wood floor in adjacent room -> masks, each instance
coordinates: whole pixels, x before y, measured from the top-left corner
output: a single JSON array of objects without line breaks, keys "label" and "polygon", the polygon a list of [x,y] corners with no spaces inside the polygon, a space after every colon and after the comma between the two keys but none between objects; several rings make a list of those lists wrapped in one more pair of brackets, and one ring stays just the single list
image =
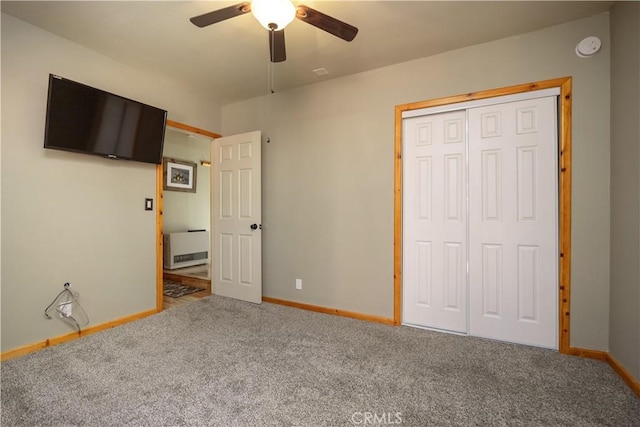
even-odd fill
[{"label": "wood floor in adjacent room", "polygon": [[177,298],[174,298],[163,295],[163,308],[167,309],[190,303],[196,301],[201,298],[211,295],[210,264],[173,270],[163,270],[163,279],[191,286],[202,288],[202,290],[194,293]]},{"label": "wood floor in adjacent room", "polygon": [[163,308],[167,309],[190,303],[196,301],[201,298],[211,295],[210,290],[203,289],[202,291],[195,292],[195,293],[183,296],[179,298],[174,298],[166,296],[163,296]]}]

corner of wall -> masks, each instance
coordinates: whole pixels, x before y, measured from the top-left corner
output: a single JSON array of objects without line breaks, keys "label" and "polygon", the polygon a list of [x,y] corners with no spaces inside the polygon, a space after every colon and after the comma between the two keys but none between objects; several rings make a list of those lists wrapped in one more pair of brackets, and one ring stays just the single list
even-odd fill
[{"label": "corner of wall", "polygon": [[610,20],[611,42],[611,200],[610,310],[609,349],[612,359],[635,380],[636,387],[640,378],[640,267],[637,262],[640,257],[640,125],[637,119],[640,115],[640,2],[617,2],[611,9]]}]

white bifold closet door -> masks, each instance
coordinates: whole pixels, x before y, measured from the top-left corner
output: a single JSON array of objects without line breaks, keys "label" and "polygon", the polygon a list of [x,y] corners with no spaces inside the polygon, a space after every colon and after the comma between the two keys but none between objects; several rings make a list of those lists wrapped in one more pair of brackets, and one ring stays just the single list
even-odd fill
[{"label": "white bifold closet door", "polygon": [[506,341],[557,349],[558,266],[557,175],[557,137],[556,98],[551,96],[407,118],[403,125],[403,324],[446,330]]}]

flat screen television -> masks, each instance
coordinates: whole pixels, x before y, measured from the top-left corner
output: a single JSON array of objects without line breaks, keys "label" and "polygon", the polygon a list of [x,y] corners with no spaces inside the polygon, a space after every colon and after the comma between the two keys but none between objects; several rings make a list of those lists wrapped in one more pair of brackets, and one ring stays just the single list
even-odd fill
[{"label": "flat screen television", "polygon": [[113,159],[123,159],[156,164],[161,164],[164,141],[167,111],[54,75],[50,74],[49,82],[44,144],[45,148],[97,155]]}]

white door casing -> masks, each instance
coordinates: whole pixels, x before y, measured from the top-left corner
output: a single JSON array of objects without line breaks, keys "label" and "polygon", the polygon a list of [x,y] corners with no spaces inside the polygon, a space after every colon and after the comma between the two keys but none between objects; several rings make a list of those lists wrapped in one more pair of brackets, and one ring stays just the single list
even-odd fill
[{"label": "white door casing", "polygon": [[557,349],[558,261],[558,213],[557,109],[555,96],[469,109],[469,257],[470,335]]},{"label": "white door casing", "polygon": [[467,332],[467,300],[466,269],[467,260],[466,223],[466,138],[465,111],[450,112],[406,119],[403,124],[405,141],[403,150],[404,200],[403,242],[404,282],[410,284],[403,294],[403,323],[459,332]]},{"label": "white door casing", "polygon": [[248,133],[219,138],[212,141],[212,210],[212,241],[213,255],[212,292],[218,295],[239,299],[255,303],[262,303],[261,224],[261,132],[255,131]]}]

